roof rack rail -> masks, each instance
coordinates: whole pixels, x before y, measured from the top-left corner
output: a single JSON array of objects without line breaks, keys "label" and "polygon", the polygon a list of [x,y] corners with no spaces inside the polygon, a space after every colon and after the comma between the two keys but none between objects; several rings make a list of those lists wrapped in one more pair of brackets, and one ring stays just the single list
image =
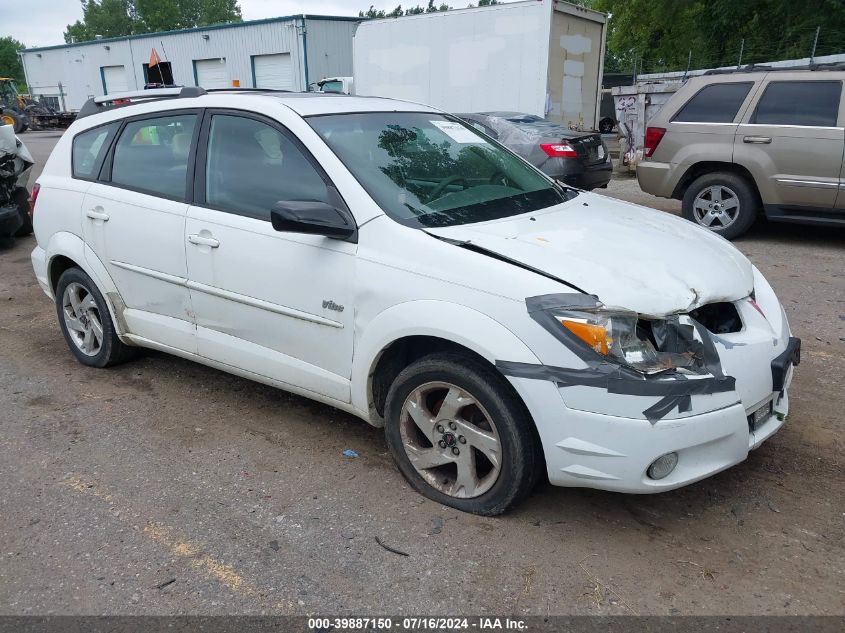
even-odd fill
[{"label": "roof rack rail", "polygon": [[215,88],[205,89],[207,93],[224,92],[244,92],[267,93],[291,93],[295,91],[284,89],[261,88],[239,87],[232,87],[228,88]]},{"label": "roof rack rail", "polygon": [[206,90],[201,87],[192,86],[154,89],[124,92],[89,98],[82,107],[77,115],[77,119],[82,118],[110,109],[125,105],[171,98],[194,98],[207,94]]},{"label": "roof rack rail", "polygon": [[759,72],[778,72],[801,71],[840,71],[845,70],[845,62],[829,62],[825,63],[811,63],[795,66],[774,66],[767,64],[749,64],[745,66],[734,68],[713,69],[705,71],[702,75],[714,75]]}]

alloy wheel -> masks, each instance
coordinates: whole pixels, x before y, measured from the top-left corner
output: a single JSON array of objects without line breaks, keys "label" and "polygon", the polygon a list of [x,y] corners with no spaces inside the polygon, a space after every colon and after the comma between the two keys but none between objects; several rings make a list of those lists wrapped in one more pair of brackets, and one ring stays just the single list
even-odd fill
[{"label": "alloy wheel", "polygon": [[411,464],[419,475],[432,487],[449,496],[460,498],[478,497],[492,488],[501,473],[502,448],[499,434],[491,417],[477,399],[464,389],[447,382],[430,382],[419,386],[410,393],[403,404],[399,428],[404,450]]},{"label": "alloy wheel", "polygon": [[735,191],[723,185],[713,185],[707,187],[698,193],[693,203],[693,214],[697,223],[710,229],[723,230],[735,222],[740,212],[740,201]]},{"label": "alloy wheel", "polygon": [[93,295],[80,283],[72,282],[65,288],[62,298],[62,312],[65,325],[70,337],[81,352],[88,356],[96,356],[100,351],[104,338],[102,321],[100,313]]}]

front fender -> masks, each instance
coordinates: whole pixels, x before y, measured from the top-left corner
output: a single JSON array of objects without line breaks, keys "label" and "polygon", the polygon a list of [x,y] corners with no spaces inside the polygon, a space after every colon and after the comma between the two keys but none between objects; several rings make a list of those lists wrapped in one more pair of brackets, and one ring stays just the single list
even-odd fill
[{"label": "front fender", "polygon": [[481,312],[463,305],[437,300],[420,300],[397,304],[383,311],[366,324],[356,324],[356,330],[362,333],[356,342],[351,375],[352,405],[361,412],[369,412],[371,398],[369,380],[383,351],[396,341],[409,336],[430,336],[447,340],[467,348],[495,364],[496,360],[517,360],[528,363],[540,363],[536,356],[520,338],[502,324]]}]

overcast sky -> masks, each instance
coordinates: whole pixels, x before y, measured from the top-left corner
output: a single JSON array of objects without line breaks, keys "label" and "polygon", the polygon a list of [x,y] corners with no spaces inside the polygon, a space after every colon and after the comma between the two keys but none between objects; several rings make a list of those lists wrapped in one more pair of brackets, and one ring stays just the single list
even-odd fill
[{"label": "overcast sky", "polygon": [[[0,4],[6,5],[2,10],[0,22],[0,37],[9,35],[24,43],[27,47],[45,46],[63,43],[63,33],[66,26],[83,17],[79,0],[0,0]],[[393,9],[401,0],[239,0],[244,20],[249,20],[302,13],[357,16],[359,10],[366,9],[372,4],[378,9]],[[401,4],[407,7],[417,4],[426,5],[428,0],[406,1]],[[465,6],[462,0],[452,5]]]}]

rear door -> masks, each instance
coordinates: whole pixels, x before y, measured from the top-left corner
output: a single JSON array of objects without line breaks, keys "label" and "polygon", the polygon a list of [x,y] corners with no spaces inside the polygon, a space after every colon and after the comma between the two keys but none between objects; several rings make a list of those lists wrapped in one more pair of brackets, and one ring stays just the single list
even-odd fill
[{"label": "rear door", "polygon": [[751,108],[737,129],[734,146],[734,162],[747,168],[755,178],[768,214],[798,212],[802,210],[831,210],[837,200],[845,141],[845,132],[839,119],[842,81],[826,79],[823,72],[788,76],[783,73],[767,74],[755,107]]},{"label": "rear door", "polygon": [[717,77],[701,87],[684,103],[667,124],[667,131],[654,153],[655,160],[670,160],[680,166],[676,169],[679,177],[691,166],[701,160],[702,148],[706,148],[707,160],[731,162],[732,158],[735,132],[740,118],[751,102],[755,84],[753,80],[738,78],[729,82]]},{"label": "rear door", "polygon": [[161,113],[128,119],[123,123],[101,170],[99,180],[91,185],[83,203],[83,233],[90,250],[85,254],[102,262],[112,278],[126,307],[124,317],[132,334],[181,350],[193,352],[196,348],[194,323],[188,290],[184,240],[184,228],[193,170],[193,149],[198,128],[198,112],[194,110]]}]

